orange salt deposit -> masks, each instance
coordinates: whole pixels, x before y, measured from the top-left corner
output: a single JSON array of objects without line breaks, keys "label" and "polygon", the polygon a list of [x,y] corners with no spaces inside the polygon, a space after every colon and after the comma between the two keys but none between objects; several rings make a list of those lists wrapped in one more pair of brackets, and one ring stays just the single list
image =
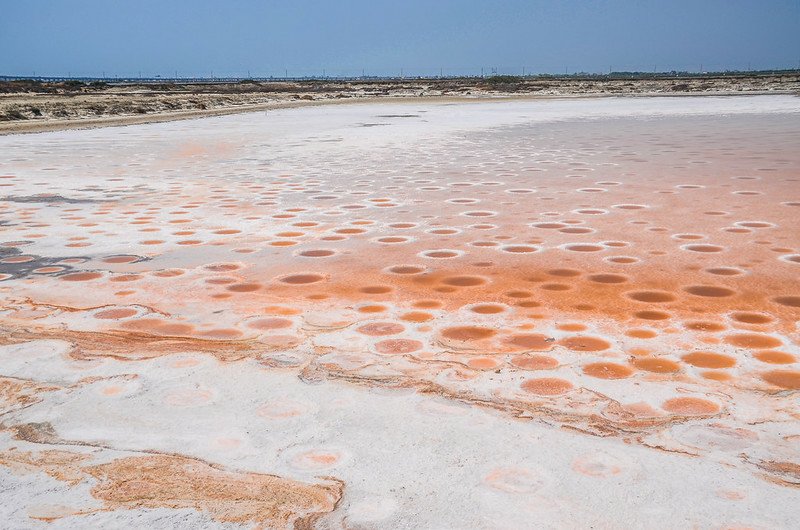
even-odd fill
[{"label": "orange salt deposit", "polygon": [[585,364],[582,371],[589,376],[604,379],[620,379],[630,377],[634,372],[632,369],[626,366],[614,363],[601,362]]},{"label": "orange salt deposit", "polygon": [[681,357],[683,361],[693,366],[705,368],[729,368],[736,365],[736,360],[730,356],[708,352],[692,352]]},{"label": "orange salt deposit", "polygon": [[712,402],[701,398],[685,397],[671,398],[662,404],[662,408],[670,413],[691,415],[696,414],[713,414],[719,411],[719,406]]},{"label": "orange salt deposit", "polygon": [[512,365],[518,368],[526,370],[538,370],[551,369],[558,366],[558,360],[552,357],[541,355],[525,355],[527,356],[520,355],[512,358],[511,361]]},{"label": "orange salt deposit", "polygon": [[645,358],[637,358],[632,361],[632,364],[637,368],[641,370],[658,373],[672,373],[680,371],[680,364],[668,359],[644,357]]},{"label": "orange salt deposit", "polygon": [[526,380],[522,385],[522,389],[533,394],[548,396],[562,394],[572,389],[573,385],[569,382],[562,379],[554,378],[539,378]]}]

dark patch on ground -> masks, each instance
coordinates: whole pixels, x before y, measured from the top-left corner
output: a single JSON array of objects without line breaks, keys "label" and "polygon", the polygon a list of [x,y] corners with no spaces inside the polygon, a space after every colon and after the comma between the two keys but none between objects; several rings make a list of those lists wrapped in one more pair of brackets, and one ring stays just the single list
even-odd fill
[{"label": "dark patch on ground", "polygon": [[29,196],[8,196],[0,198],[0,201],[22,203],[66,203],[70,204],[89,203],[96,203],[104,201],[93,199],[87,199],[71,198],[58,195],[31,195]]},{"label": "dark patch on ground", "polygon": [[[73,267],[67,264],[60,263],[62,260],[75,257],[47,257],[39,256],[22,252],[19,248],[11,247],[0,247],[0,281],[6,281],[24,278],[31,276],[55,276],[64,274],[74,271]],[[32,258],[28,261],[13,263],[5,263],[1,261],[15,256],[26,256]],[[60,270],[48,273],[33,272],[37,269],[49,266],[59,266]]]}]

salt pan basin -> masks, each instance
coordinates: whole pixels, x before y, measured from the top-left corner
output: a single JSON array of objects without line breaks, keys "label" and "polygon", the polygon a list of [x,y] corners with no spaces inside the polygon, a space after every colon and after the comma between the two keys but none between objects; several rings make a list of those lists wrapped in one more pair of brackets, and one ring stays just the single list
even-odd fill
[{"label": "salt pan basin", "polygon": [[0,526],[11,528],[146,527],[195,528],[796,528],[800,501],[800,364],[800,98],[788,96],[737,96],[374,103],[319,106],[157,124],[0,137]]}]

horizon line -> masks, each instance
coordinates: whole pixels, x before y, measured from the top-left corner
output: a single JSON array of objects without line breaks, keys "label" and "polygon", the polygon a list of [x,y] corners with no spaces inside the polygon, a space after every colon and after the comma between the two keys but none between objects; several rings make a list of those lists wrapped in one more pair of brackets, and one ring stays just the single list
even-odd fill
[{"label": "horizon line", "polygon": [[677,70],[652,71],[634,70],[621,70],[602,73],[579,71],[571,73],[541,73],[509,74],[494,72],[490,73],[446,75],[367,75],[304,75],[292,76],[288,75],[252,76],[168,76],[160,75],[149,76],[135,75],[95,76],[49,75],[10,75],[0,74],[0,81],[32,81],[45,82],[70,81],[115,83],[130,82],[208,82],[213,83],[251,81],[323,81],[328,80],[351,81],[414,80],[448,80],[505,78],[517,80],[544,78],[609,78],[685,77],[746,76],[800,74],[800,68],[777,68],[752,70],[732,69],[699,71]]}]

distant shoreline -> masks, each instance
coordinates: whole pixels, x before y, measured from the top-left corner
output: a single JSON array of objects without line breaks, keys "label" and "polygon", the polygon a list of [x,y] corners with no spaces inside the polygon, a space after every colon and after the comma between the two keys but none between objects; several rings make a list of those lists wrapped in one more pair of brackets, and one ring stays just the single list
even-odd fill
[{"label": "distant shoreline", "polygon": [[476,102],[573,98],[628,97],[742,96],[749,95],[800,95],[800,74],[769,77],[759,76],[730,78],[586,80],[528,80],[493,82],[478,80],[400,81],[388,83],[363,82],[269,83],[130,85],[113,85],[73,83],[43,83],[16,81],[0,83],[0,135],[46,132],[143,124],[328,104],[444,102]]}]

